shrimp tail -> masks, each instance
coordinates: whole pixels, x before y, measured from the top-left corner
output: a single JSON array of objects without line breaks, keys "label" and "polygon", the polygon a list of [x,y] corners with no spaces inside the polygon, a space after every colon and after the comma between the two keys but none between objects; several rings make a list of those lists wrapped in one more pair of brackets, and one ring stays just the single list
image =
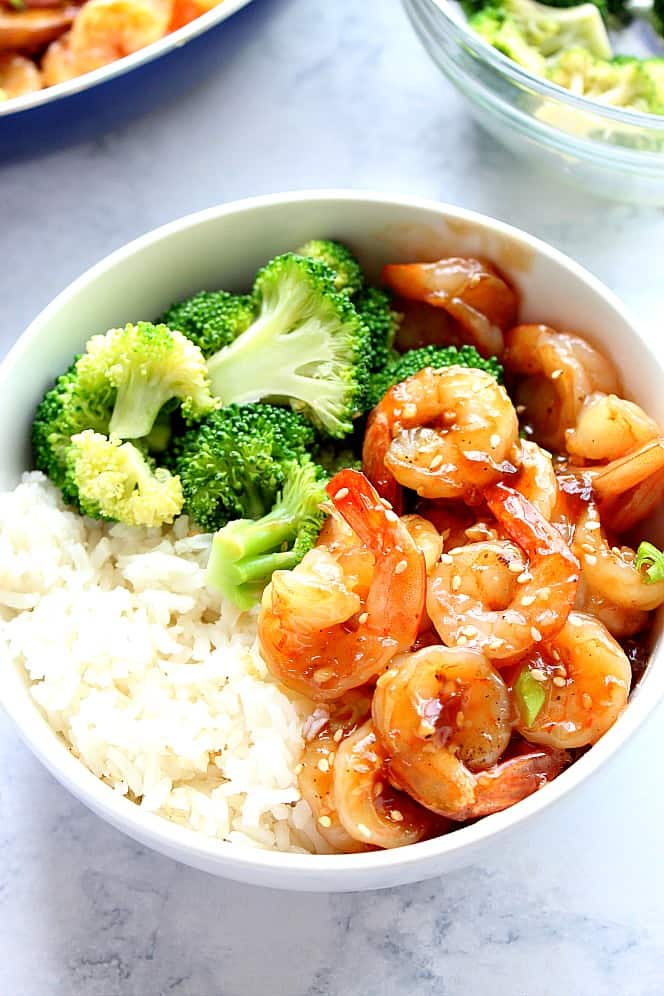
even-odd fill
[{"label": "shrimp tail", "polygon": [[543,556],[556,554],[565,561],[572,575],[576,575],[576,581],[580,573],[580,565],[578,559],[572,552],[559,531],[544,519],[535,506],[517,491],[503,483],[497,483],[486,490],[485,499],[490,510],[511,538],[515,542],[531,556]]},{"label": "shrimp tail", "polygon": [[472,812],[467,814],[467,818],[477,818],[501,811],[510,807],[522,799],[532,794],[559,775],[562,770],[571,763],[571,757],[567,751],[546,747],[534,748],[529,745],[523,745],[523,752],[477,775],[475,787],[475,800],[472,807]]}]

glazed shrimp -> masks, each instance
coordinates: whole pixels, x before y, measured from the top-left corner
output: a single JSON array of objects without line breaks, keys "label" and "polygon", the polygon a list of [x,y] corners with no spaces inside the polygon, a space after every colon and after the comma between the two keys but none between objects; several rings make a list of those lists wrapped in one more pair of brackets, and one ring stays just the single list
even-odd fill
[{"label": "glazed shrimp", "polygon": [[392,786],[389,781],[389,770],[384,749],[377,739],[373,723],[369,721],[339,744],[333,763],[333,795],[339,822],[352,840],[382,848],[392,848],[414,843],[432,834],[435,828],[437,834],[444,832],[443,827],[436,824],[433,814],[420,806],[405,794]]},{"label": "glazed shrimp", "polygon": [[483,487],[516,470],[512,461],[518,456],[518,424],[515,411],[505,390],[492,376],[481,370],[454,366],[442,370],[424,369],[388,391],[369,419],[363,447],[363,462],[365,470],[385,498],[385,481],[393,480],[427,498],[458,498]]},{"label": "glazed shrimp", "polygon": [[36,65],[29,59],[15,53],[0,53],[0,99],[11,99],[32,92],[40,90],[43,86],[40,72]]},{"label": "glazed shrimp", "polygon": [[517,387],[516,399],[525,410],[525,417],[532,423],[539,443],[555,451],[564,451],[566,430],[573,428],[586,397],[593,392],[615,393],[619,387],[618,379],[612,365],[596,350],[578,336],[566,333],[560,333],[544,325],[520,325],[510,330],[506,338],[506,349],[504,359],[506,370],[526,377]]},{"label": "glazed shrimp", "polygon": [[422,302],[444,310],[454,318],[469,340],[483,356],[500,355],[504,347],[503,333],[515,323],[517,317],[518,301],[513,290],[490,263],[478,259],[453,257],[430,263],[393,264],[383,267],[382,280],[402,297]]},{"label": "glazed shrimp", "polygon": [[412,537],[416,545],[423,555],[427,574],[431,573],[437,564],[443,549],[443,539],[433,523],[420,515],[410,514],[401,517],[402,522]]},{"label": "glazed shrimp", "polygon": [[0,8],[0,51],[13,53],[22,52],[37,52],[58,37],[70,27],[78,10],[73,7],[63,7],[40,10],[17,10],[7,11]]},{"label": "glazed shrimp", "polygon": [[606,395],[595,394],[587,398],[578,415],[575,426],[566,432],[566,450],[578,462],[598,462],[615,460],[659,435],[659,425],[637,405],[613,394]]},{"label": "glazed shrimp", "polygon": [[163,37],[167,31],[172,9],[172,0],[88,0],[81,9],[74,22],[71,30],[51,44],[45,54],[42,65],[46,85],[53,85],[102,67],[138,50]]},{"label": "glazed shrimp", "polygon": [[350,735],[370,717],[372,692],[363,689],[353,689],[339,701],[317,709],[307,721],[304,729],[305,743],[298,780],[302,796],[309,806],[316,821],[319,833],[334,849],[347,853],[368,850],[367,841],[358,841],[345,830],[339,819],[335,802],[333,786],[334,771],[333,764],[338,747],[343,738]]},{"label": "glazed shrimp", "polygon": [[376,561],[368,592],[353,590],[340,565],[325,547],[313,548],[293,571],[276,571],[264,593],[258,624],[259,644],[271,672],[288,687],[318,701],[339,698],[346,690],[366,683],[386,666],[394,655],[410,647],[415,640],[424,606],[426,578],[423,556],[394,512],[386,507],[364,476],[355,470],[343,470],[326,487],[335,506]]},{"label": "glazed shrimp", "polygon": [[563,628],[549,644],[537,648],[523,665],[544,691],[545,696],[543,704],[529,725],[516,695],[517,716],[516,727],[528,741],[560,749],[572,749],[594,744],[615,722],[627,703],[631,681],[631,669],[626,654],[598,619],[573,611]]},{"label": "glazed shrimp", "polygon": [[664,435],[654,439],[633,450],[595,472],[592,477],[593,488],[600,500],[602,519],[617,532],[628,530],[655,510],[664,496]]},{"label": "glazed shrimp", "polygon": [[444,555],[428,583],[427,610],[443,642],[449,646],[462,646],[481,651],[495,661],[526,652],[534,644],[553,636],[563,625],[575,600],[580,570],[578,561],[558,531],[545,520],[530,502],[512,488],[500,484],[490,488],[486,495],[488,506],[511,541],[503,540],[473,543]]},{"label": "glazed shrimp", "polygon": [[500,763],[499,759],[509,743],[512,730],[510,696],[504,681],[480,653],[464,649],[434,646],[396,658],[392,667],[379,678],[373,699],[372,714],[377,735],[389,759],[391,777],[423,806],[452,820],[464,821],[504,809],[530,794],[561,771],[568,759],[562,752],[536,752]]},{"label": "glazed shrimp", "polygon": [[511,486],[530,502],[547,521],[551,521],[558,499],[558,489],[556,476],[551,457],[548,453],[532,441],[523,440],[521,444],[521,455],[519,472],[511,481]]}]

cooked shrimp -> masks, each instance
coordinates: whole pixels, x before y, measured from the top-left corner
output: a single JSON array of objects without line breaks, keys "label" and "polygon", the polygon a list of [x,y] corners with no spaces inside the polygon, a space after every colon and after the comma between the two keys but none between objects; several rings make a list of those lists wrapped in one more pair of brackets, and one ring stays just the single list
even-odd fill
[{"label": "cooked shrimp", "polygon": [[489,507],[511,541],[492,541],[473,543],[444,555],[430,579],[427,594],[427,610],[443,642],[449,646],[462,646],[481,651],[493,660],[506,659],[525,652],[532,645],[553,636],[563,624],[574,602],[579,576],[579,563],[561,536],[521,494],[502,484],[491,487],[486,496]]},{"label": "cooked shrimp", "polygon": [[423,555],[427,573],[431,573],[438,562],[443,548],[443,539],[433,522],[417,514],[410,514],[401,517],[401,521],[406,527],[416,545]]},{"label": "cooked shrimp", "polygon": [[650,611],[664,604],[664,581],[645,583],[643,575],[635,566],[636,553],[628,546],[610,546],[600,520],[596,507],[591,505],[582,514],[577,524],[572,549],[579,558],[585,580],[590,589],[615,605],[628,610]]},{"label": "cooked shrimp", "polygon": [[59,36],[69,28],[78,12],[76,7],[64,7],[39,10],[17,10],[7,11],[0,8],[0,51],[21,52],[37,52]]},{"label": "cooked shrimp", "polygon": [[528,756],[498,763],[510,740],[512,727],[510,697],[504,681],[481,654],[472,650],[434,646],[395,658],[392,667],[379,678],[373,699],[372,714],[377,735],[389,759],[391,777],[422,805],[452,820],[467,820],[503,809],[535,791],[545,781],[557,775],[568,759],[559,752],[536,752]]},{"label": "cooked shrimp", "polygon": [[88,0],[81,9],[68,33],[49,46],[42,63],[42,68],[47,85],[65,81],[113,62],[146,46],[163,37],[167,31],[172,9],[173,0]]},{"label": "cooked shrimp", "polygon": [[525,379],[517,386],[516,399],[525,409],[525,416],[532,423],[538,441],[547,448],[557,451],[564,451],[566,431],[575,426],[579,412],[587,396],[596,391],[611,393],[618,391],[619,383],[613,367],[600,353],[578,336],[567,333],[560,333],[544,325],[520,325],[510,330],[506,337],[505,367],[512,373],[524,375]]},{"label": "cooked shrimp", "polygon": [[519,472],[510,482],[511,486],[528,500],[547,521],[551,521],[552,516],[558,500],[558,486],[555,472],[550,454],[532,441],[523,440],[521,444],[521,455]]},{"label": "cooked shrimp", "polygon": [[659,425],[637,405],[613,394],[605,395],[595,393],[587,398],[578,415],[575,426],[566,432],[566,450],[579,462],[597,462],[614,460],[659,435]]},{"label": "cooked shrimp", "polygon": [[32,92],[40,90],[43,86],[40,72],[36,65],[29,59],[15,53],[0,52],[0,92],[4,99],[10,99]]},{"label": "cooked shrimp", "polygon": [[405,794],[390,784],[387,760],[383,747],[377,740],[372,721],[368,722],[339,743],[333,763],[333,794],[339,823],[353,840],[383,848],[392,848],[414,843],[432,834],[434,827],[439,835],[444,828],[436,823],[433,814],[420,806]]},{"label": "cooked shrimp", "polygon": [[258,624],[259,641],[263,655],[273,674],[287,686],[316,700],[336,699],[349,689],[363,684],[380,672],[394,655],[410,647],[415,640],[424,606],[426,578],[423,556],[394,512],[386,507],[364,476],[356,471],[345,470],[336,475],[326,488],[335,506],[375,559],[375,570],[367,593],[352,589],[339,563],[325,547],[315,547],[293,571],[276,571],[264,593]]},{"label": "cooked shrimp", "polygon": [[529,726],[518,696],[515,696],[518,716],[516,727],[528,741],[561,749],[577,748],[593,744],[613,725],[626,705],[631,682],[631,669],[626,654],[598,619],[573,611],[563,628],[549,644],[539,647],[528,658],[524,665],[546,694],[543,703]]},{"label": "cooked shrimp", "polygon": [[402,297],[425,302],[450,314],[464,331],[468,339],[483,356],[500,355],[504,346],[503,333],[516,322],[518,301],[514,291],[490,263],[478,259],[453,257],[430,263],[396,264],[384,266],[382,280]]},{"label": "cooked shrimp", "polygon": [[484,487],[516,469],[512,462],[518,454],[518,424],[515,411],[505,390],[491,375],[481,370],[454,366],[442,370],[424,369],[388,391],[369,419],[363,447],[363,460],[365,469],[379,491],[385,498],[385,481],[393,480],[427,498],[459,498],[471,491]]},{"label": "cooked shrimp", "polygon": [[463,545],[468,542],[467,529],[472,529],[476,522],[476,518],[468,507],[460,503],[441,500],[433,500],[421,499],[415,505],[417,513],[432,523],[441,536],[444,548],[448,550]]},{"label": "cooked shrimp", "polygon": [[359,842],[348,834],[339,820],[333,792],[334,760],[340,741],[365,723],[370,714],[372,693],[363,689],[356,689],[349,692],[339,701],[316,709],[306,722],[304,730],[305,742],[298,779],[301,795],[309,805],[317,824],[317,828],[322,837],[337,850],[349,853],[368,849],[366,842]]},{"label": "cooked shrimp", "polygon": [[646,628],[650,618],[648,612],[641,610],[620,607],[591,588],[587,582],[582,571],[574,605],[576,611],[594,616],[602,623],[613,637],[621,640],[638,634]]},{"label": "cooked shrimp", "polygon": [[600,500],[602,519],[616,532],[626,531],[652,513],[664,498],[664,435],[658,437],[629,452],[624,456],[613,461],[593,474],[592,481],[593,487]]}]

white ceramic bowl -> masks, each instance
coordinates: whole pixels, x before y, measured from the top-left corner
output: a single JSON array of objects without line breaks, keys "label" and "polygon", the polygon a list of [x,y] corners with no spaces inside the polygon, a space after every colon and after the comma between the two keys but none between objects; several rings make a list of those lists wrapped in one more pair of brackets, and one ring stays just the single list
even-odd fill
[{"label": "white ceramic bowl", "polygon": [[[89,270],[53,301],[23,334],[0,368],[0,488],[11,488],[30,465],[28,438],[33,409],[52,377],[65,368],[90,335],[131,320],[156,316],[173,300],[205,287],[247,288],[257,268],[270,257],[318,235],[347,240],[374,277],[383,263],[478,253],[494,261],[510,276],[522,298],[521,318],[583,331],[620,364],[626,390],[664,424],[662,366],[610,291],[578,265],[544,243],[497,221],[457,208],[411,199],[336,190],[263,197],[216,207],[169,224],[129,244]],[[649,667],[622,717],[599,743],[549,786],[509,809],[445,836],[398,850],[349,855],[315,856],[267,852],[216,841],[145,812],[97,780],[60,742],[32,701],[23,674],[5,667],[0,685],[1,701],[25,742],[62,784],[104,819],[142,843],[199,869],[248,883],[298,890],[340,891],[379,888],[424,879],[471,861],[483,846],[502,846],[496,838],[553,804],[582,783],[624,743],[644,721],[664,692],[664,662],[660,635]]]}]

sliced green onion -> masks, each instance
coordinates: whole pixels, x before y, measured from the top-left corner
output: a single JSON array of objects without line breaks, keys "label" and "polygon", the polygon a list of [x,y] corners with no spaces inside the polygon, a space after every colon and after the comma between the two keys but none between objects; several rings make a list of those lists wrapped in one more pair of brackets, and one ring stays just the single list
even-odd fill
[{"label": "sliced green onion", "polygon": [[524,718],[527,727],[532,727],[546,700],[546,692],[543,684],[534,678],[529,668],[525,667],[520,673],[514,687],[515,694],[520,713]]},{"label": "sliced green onion", "polygon": [[637,570],[641,572],[644,583],[652,584],[660,581],[664,581],[664,553],[659,550],[652,544],[648,542],[641,542],[638,548],[636,557],[635,566]]}]

